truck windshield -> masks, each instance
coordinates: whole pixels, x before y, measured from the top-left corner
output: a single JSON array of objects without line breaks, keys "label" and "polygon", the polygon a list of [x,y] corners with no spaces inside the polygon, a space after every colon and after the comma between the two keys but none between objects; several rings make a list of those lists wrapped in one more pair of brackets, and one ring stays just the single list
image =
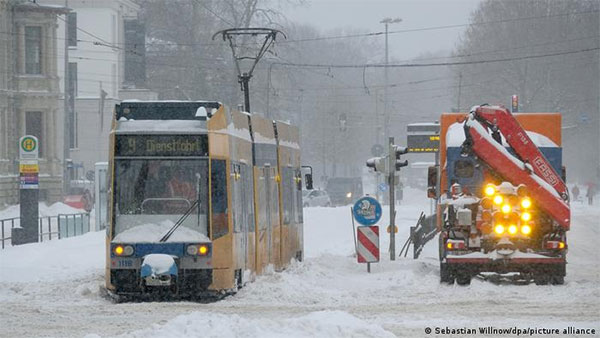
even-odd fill
[{"label": "truck windshield", "polygon": [[157,242],[198,199],[198,205],[169,239],[170,242],[177,242],[208,241],[208,226],[207,221],[208,199],[208,167],[207,160],[198,159],[186,160],[151,159],[120,159],[115,161],[115,215],[114,242]]}]

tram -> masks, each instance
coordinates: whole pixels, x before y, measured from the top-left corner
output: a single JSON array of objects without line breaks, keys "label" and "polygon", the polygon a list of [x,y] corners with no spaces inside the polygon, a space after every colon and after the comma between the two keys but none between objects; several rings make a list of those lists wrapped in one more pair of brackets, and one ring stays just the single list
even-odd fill
[{"label": "tram", "polygon": [[[109,185],[109,223],[106,241],[106,289],[111,297],[120,299],[148,295],[195,297],[233,293],[246,282],[268,269],[283,270],[295,259],[303,260],[302,178],[298,128],[285,123],[229,109],[218,102],[200,101],[124,101],[116,106],[110,136]],[[311,174],[306,174],[306,182],[312,182]]]}]

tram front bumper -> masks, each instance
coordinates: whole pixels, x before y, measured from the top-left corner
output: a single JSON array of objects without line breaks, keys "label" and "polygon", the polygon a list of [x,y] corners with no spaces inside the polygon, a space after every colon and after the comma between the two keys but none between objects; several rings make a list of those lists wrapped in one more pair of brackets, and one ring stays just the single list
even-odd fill
[{"label": "tram front bumper", "polygon": [[[157,266],[152,260],[147,259],[153,255],[148,255],[144,257],[111,257],[110,279],[111,289],[118,294],[142,294],[154,289],[162,289],[166,287],[171,287],[174,293],[181,294],[188,294],[193,295],[200,291],[207,290],[213,279],[213,272],[210,261],[197,257],[183,256],[185,257],[174,257],[170,256],[164,257],[165,263]],[[172,260],[170,265],[167,259]]]}]

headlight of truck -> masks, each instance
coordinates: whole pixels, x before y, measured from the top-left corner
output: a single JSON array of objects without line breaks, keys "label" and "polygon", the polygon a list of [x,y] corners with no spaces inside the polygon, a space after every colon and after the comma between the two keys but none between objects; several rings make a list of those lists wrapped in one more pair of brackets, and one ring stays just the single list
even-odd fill
[{"label": "headlight of truck", "polygon": [[351,198],[352,197],[352,193],[350,192],[349,191],[346,195],[347,198]]},{"label": "headlight of truck", "polygon": [[503,234],[505,230],[504,226],[500,224],[497,224],[494,229],[495,233],[499,235]]}]

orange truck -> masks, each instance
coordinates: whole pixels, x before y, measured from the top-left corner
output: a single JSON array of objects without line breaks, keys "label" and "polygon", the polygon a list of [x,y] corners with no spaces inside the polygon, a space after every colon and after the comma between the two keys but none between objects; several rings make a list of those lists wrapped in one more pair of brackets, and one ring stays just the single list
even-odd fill
[{"label": "orange truck", "polygon": [[559,113],[529,113],[511,114],[504,106],[474,106],[470,113],[443,113],[440,122],[440,168],[431,167],[429,175],[429,197],[437,197],[437,225],[439,233],[440,275],[442,283],[469,284],[474,276],[497,276],[542,284],[563,284],[566,273],[567,233],[570,226],[569,197],[565,182],[565,170],[562,164],[561,131],[561,117]]}]

